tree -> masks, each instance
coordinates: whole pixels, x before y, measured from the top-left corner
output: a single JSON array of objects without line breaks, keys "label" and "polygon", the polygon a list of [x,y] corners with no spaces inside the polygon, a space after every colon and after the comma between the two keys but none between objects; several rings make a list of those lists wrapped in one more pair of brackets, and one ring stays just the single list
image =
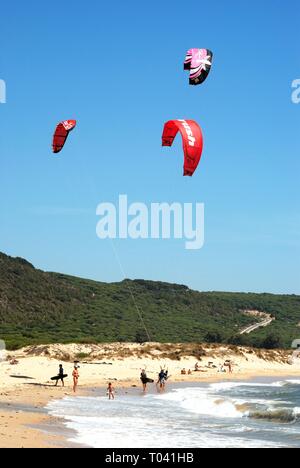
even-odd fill
[{"label": "tree", "polygon": [[276,349],[284,347],[281,339],[279,336],[272,334],[268,336],[262,342],[262,348],[269,349]]},{"label": "tree", "polygon": [[217,331],[211,331],[207,333],[204,339],[206,343],[222,343],[223,341],[222,335]]},{"label": "tree", "polygon": [[249,346],[249,341],[245,335],[233,335],[226,341],[230,344],[237,346]]},{"label": "tree", "polygon": [[142,344],[148,342],[148,337],[146,331],[143,329],[138,329],[136,333],[135,340],[137,343]]}]

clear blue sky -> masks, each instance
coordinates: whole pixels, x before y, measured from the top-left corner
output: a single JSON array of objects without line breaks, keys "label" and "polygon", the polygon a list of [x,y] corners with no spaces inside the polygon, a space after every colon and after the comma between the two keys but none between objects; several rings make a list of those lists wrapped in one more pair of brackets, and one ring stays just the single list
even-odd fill
[{"label": "clear blue sky", "polygon": [[[178,1],[83,1],[19,2],[4,2],[1,7],[1,27],[0,78],[7,82],[7,104],[0,106],[0,250],[11,255],[25,257],[41,269],[67,273],[103,281],[119,281],[122,275],[109,241],[100,241],[96,236],[96,205],[103,201],[115,201],[119,194],[127,194],[131,202],[204,202],[206,207],[206,243],[201,251],[185,251],[183,241],[116,241],[116,246],[127,276],[183,283],[200,290],[257,291],[300,293],[300,183],[300,105],[291,104],[291,82],[300,76],[300,0],[221,0],[190,2]],[[182,152],[179,140],[172,150],[161,148],[161,135],[164,121],[176,118],[193,118],[202,126],[205,137],[205,149],[199,169],[193,178],[182,178]],[[215,52],[214,68],[202,87],[189,87],[187,74],[181,69],[185,53],[189,47],[207,47]],[[51,154],[51,138],[56,122],[75,117],[79,123],[59,157]]]}]

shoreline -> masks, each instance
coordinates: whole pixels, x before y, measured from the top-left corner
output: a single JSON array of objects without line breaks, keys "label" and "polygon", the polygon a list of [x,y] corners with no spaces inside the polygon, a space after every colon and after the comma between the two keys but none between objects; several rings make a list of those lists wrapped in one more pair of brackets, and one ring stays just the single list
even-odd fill
[{"label": "shoreline", "polygon": [[[147,375],[155,380],[161,367],[168,368],[170,377],[169,383],[170,387],[178,385],[191,385],[231,381],[250,381],[256,379],[273,379],[300,378],[300,359],[291,366],[288,362],[289,353],[284,351],[257,351],[249,348],[209,345],[196,345],[198,354],[194,352],[194,348],[185,350],[188,354],[176,354],[182,345],[166,345],[158,344],[144,345],[115,343],[108,345],[53,345],[23,349],[9,355],[6,361],[0,362],[0,448],[66,448],[79,446],[68,441],[69,433],[63,423],[63,419],[49,415],[46,408],[49,402],[74,395],[71,387],[73,362],[81,352],[84,360],[89,351],[89,360],[80,364],[80,374],[78,396],[105,394],[107,385],[110,380],[121,395],[123,391],[142,392],[140,377],[141,369],[146,369]],[[65,382],[65,388],[54,386],[50,379],[57,371],[60,363],[69,377]],[[217,372],[228,358],[233,363],[233,374]],[[181,375],[181,369],[193,369],[197,360],[202,370],[191,375]],[[18,363],[12,365],[12,359]]]},{"label": "shoreline", "polygon": [[[38,394],[32,392],[32,389],[24,388],[16,388],[0,394],[0,448],[91,448],[71,441],[70,440],[75,433],[64,424],[65,419],[50,415],[46,408],[50,402],[62,399],[68,396],[96,396],[93,394],[102,394],[106,391],[102,382],[92,387],[88,385],[79,386],[78,393],[74,394],[69,387],[52,387],[40,385]],[[178,386],[193,386],[221,382],[248,382],[262,379],[268,380],[300,378],[299,372],[274,372],[269,374],[263,373],[248,373],[238,375],[230,374],[219,374],[199,379],[188,379],[178,378],[170,381],[169,387],[170,391]],[[141,385],[135,381],[121,381],[115,384],[117,389],[122,390],[126,393],[131,389],[142,395]]]}]

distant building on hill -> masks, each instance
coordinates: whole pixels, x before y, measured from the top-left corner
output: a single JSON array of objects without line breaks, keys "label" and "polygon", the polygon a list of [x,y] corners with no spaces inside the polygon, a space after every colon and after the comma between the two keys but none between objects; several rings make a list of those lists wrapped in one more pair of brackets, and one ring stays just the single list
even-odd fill
[{"label": "distant building on hill", "polygon": [[297,339],[293,341],[292,344],[292,348],[295,349],[300,349],[300,339]]}]

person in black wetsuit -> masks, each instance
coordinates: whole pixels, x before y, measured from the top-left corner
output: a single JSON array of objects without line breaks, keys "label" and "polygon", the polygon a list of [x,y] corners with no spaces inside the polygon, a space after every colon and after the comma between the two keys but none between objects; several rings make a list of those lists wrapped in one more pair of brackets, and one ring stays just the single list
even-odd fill
[{"label": "person in black wetsuit", "polygon": [[148,379],[147,376],[146,371],[143,369],[141,373],[140,379],[142,383],[143,387],[143,392],[145,393],[147,390]]},{"label": "person in black wetsuit", "polygon": [[158,376],[158,380],[157,385],[159,384],[160,385],[160,389],[163,390],[165,389],[166,382],[168,378],[168,370],[165,371],[162,367],[161,370]]},{"label": "person in black wetsuit", "polygon": [[59,379],[62,383],[63,388],[64,386],[64,370],[62,365],[60,363],[59,367],[59,371],[58,376],[59,377],[56,382],[55,386],[57,386],[59,381]]}]

